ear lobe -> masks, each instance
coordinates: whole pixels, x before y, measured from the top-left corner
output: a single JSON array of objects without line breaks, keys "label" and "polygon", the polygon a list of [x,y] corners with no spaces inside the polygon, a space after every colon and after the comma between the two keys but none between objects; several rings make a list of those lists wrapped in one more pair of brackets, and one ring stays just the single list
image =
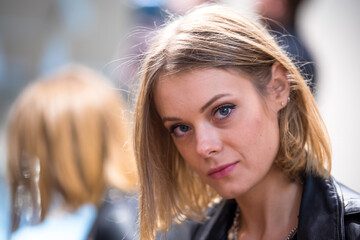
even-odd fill
[{"label": "ear lobe", "polygon": [[278,110],[286,106],[290,92],[290,85],[288,80],[287,73],[286,69],[278,62],[275,62],[272,66],[271,72],[272,71],[271,79],[268,86],[274,101],[275,106],[279,106],[278,107],[274,107]]}]

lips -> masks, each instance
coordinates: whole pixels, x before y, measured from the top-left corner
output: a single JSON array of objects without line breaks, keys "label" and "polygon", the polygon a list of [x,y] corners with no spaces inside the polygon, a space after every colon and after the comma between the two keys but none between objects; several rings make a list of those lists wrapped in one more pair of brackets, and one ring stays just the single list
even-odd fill
[{"label": "lips", "polygon": [[237,161],[232,163],[222,165],[211,169],[208,171],[208,175],[213,178],[216,179],[218,179],[226,176],[231,173],[232,170],[234,169],[238,162]]}]

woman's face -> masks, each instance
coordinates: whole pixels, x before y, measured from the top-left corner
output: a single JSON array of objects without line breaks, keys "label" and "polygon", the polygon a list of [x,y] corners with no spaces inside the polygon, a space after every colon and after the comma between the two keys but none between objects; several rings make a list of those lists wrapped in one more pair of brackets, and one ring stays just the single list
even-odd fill
[{"label": "woman's face", "polygon": [[[224,70],[213,68],[209,68],[167,76],[162,76],[156,85],[154,91],[155,105],[165,127],[169,132],[178,150],[184,159],[201,178],[206,183],[212,187],[224,198],[235,198],[247,192],[259,184],[268,175],[278,151],[279,145],[279,130],[277,112],[282,108],[276,94],[271,91],[264,97],[260,96],[248,78],[233,70]],[[267,87],[273,83],[272,79]]]}]

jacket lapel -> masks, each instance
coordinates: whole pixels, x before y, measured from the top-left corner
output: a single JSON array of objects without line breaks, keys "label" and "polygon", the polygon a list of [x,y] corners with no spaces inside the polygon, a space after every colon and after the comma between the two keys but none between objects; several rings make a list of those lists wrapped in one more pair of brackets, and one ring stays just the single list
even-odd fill
[{"label": "jacket lapel", "polygon": [[231,199],[232,200],[225,200],[220,203],[210,210],[210,219],[206,221],[204,225],[199,229],[198,233],[200,233],[197,237],[195,234],[194,240],[227,240],[227,233],[232,224],[237,204],[236,204],[235,200]]},{"label": "jacket lapel", "polygon": [[336,186],[335,181],[331,176],[330,179],[324,179],[320,177],[311,176],[309,175],[305,179],[299,217],[298,239],[309,239],[344,240],[343,216],[343,210],[344,212],[343,201],[339,198],[343,195],[338,195],[338,190]]}]

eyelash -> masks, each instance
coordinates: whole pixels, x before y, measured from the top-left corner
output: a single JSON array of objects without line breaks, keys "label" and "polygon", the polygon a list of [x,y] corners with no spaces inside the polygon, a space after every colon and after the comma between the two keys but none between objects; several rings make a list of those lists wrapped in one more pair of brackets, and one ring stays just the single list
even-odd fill
[{"label": "eyelash", "polygon": [[[221,105],[215,108],[212,113],[212,119],[214,120],[218,120],[220,121],[225,119],[230,116],[230,115],[232,112],[232,110],[236,108],[236,105],[230,104],[223,104],[225,105]],[[191,130],[192,129],[188,126],[183,124],[174,124],[176,125],[171,126],[169,130],[170,134],[174,135],[176,137],[180,137],[187,133],[187,132]],[[230,110],[228,114],[218,119],[215,119],[215,115],[222,109],[228,109]],[[182,132],[182,135],[178,134],[178,136],[175,132],[175,130],[179,127],[186,127],[186,131]]]},{"label": "eyelash", "polygon": [[[187,126],[183,124],[176,124],[172,126],[171,125],[169,132],[176,137],[180,137],[182,136],[178,136],[175,132],[176,129],[181,126],[185,126],[185,127],[189,129],[187,130],[191,130],[190,127]],[[184,134],[188,131],[184,132],[182,133]]]},{"label": "eyelash", "polygon": [[[226,108],[230,109],[229,113],[225,116],[224,116],[221,118],[217,120],[221,120],[225,119],[231,115],[233,109],[234,110],[236,107],[236,105],[232,104],[223,104],[225,105],[221,105],[214,109],[214,110],[212,114],[213,118],[215,118],[216,113],[217,113],[222,109],[226,109]],[[212,119],[215,120],[217,119]]]}]

